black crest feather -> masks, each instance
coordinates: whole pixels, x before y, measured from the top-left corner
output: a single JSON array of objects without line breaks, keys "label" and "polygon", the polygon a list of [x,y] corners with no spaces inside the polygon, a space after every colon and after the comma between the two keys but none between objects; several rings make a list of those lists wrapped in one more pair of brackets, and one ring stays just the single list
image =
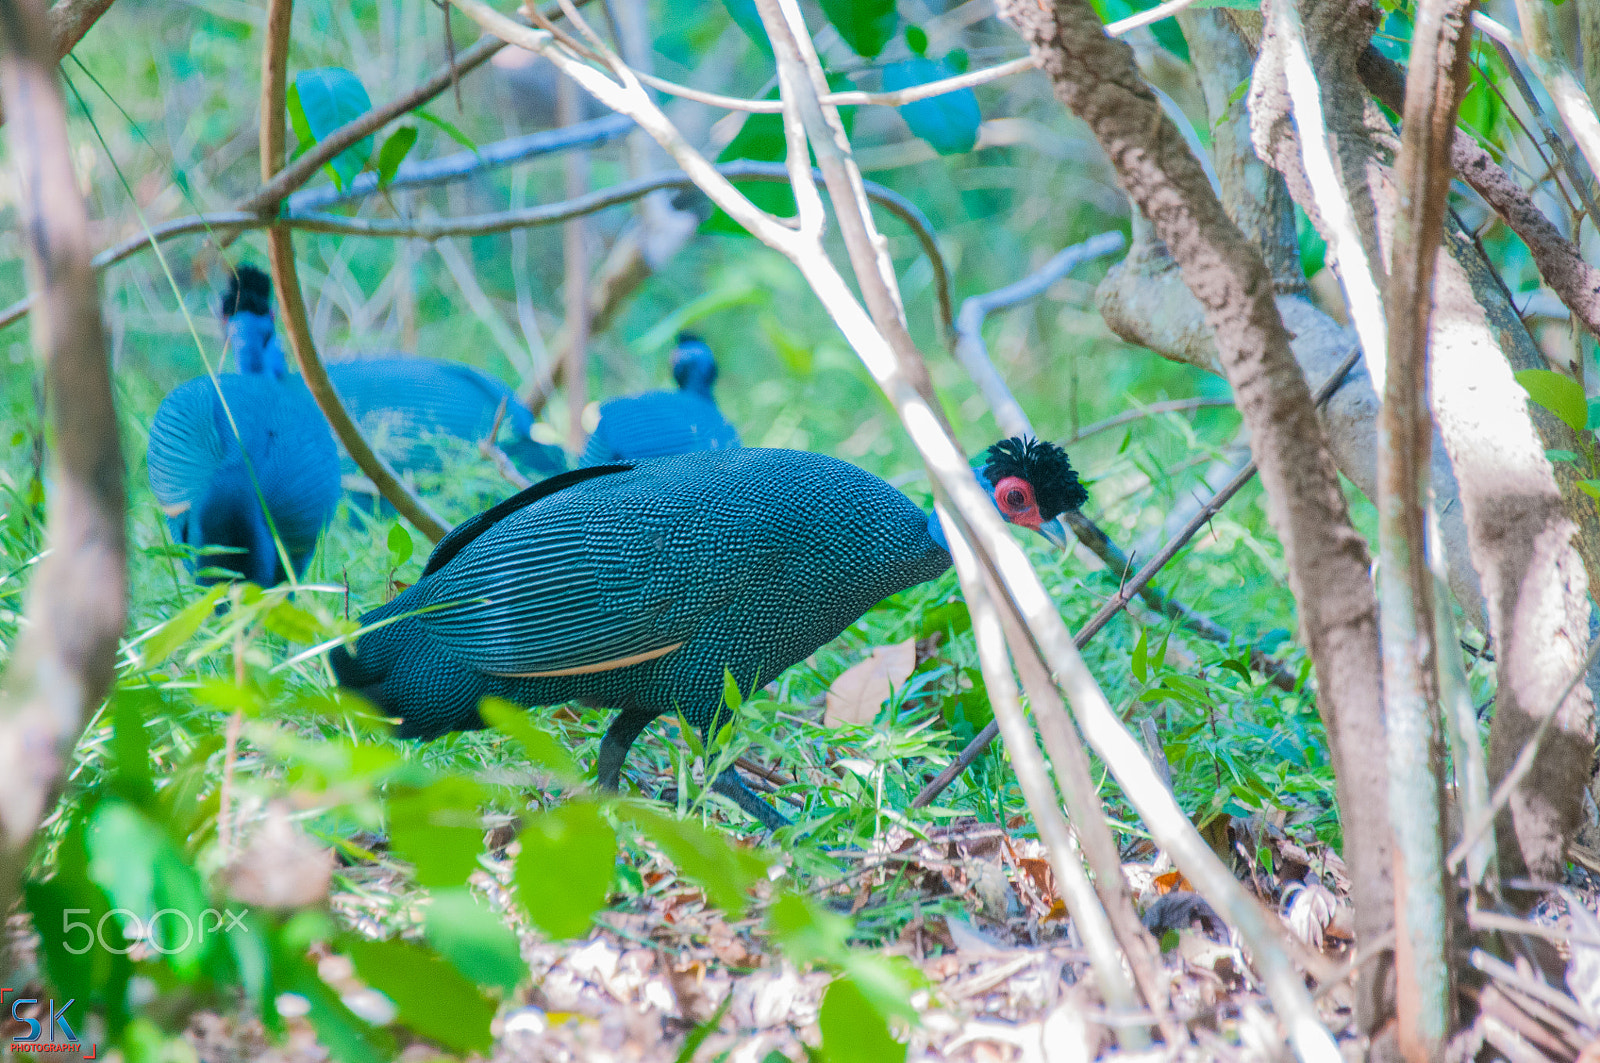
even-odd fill
[{"label": "black crest feather", "polygon": [[252,265],[239,265],[230,278],[222,299],[221,310],[224,317],[230,317],[241,311],[267,316],[271,312],[272,282],[267,273]]},{"label": "black crest feather", "polygon": [[1014,476],[1024,479],[1033,487],[1041,519],[1048,521],[1064,512],[1078,510],[1089,497],[1072,467],[1064,450],[1056,444],[1031,438],[1013,437],[994,444],[987,450],[984,474],[991,484],[997,484],[1003,479]]}]

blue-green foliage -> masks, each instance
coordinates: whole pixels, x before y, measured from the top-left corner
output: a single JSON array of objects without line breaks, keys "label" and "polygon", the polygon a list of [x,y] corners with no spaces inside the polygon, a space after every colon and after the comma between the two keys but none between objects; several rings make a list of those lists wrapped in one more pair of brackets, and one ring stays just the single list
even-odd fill
[{"label": "blue-green foliage", "polygon": [[[898,109],[912,131],[942,155],[961,154],[972,150],[976,145],[981,116],[976,96],[970,88],[902,105]],[[882,69],[884,91],[897,91],[950,77],[962,72],[949,57],[937,61],[917,56],[909,60],[888,64]]]}]

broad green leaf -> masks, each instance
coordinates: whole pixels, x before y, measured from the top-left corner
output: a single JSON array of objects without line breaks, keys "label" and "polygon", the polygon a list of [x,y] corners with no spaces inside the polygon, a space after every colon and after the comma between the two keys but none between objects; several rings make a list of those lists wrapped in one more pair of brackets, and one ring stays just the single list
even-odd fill
[{"label": "broad green leaf", "polygon": [[725,669],[723,687],[723,700],[728,709],[736,714],[743,704],[743,697],[737,682],[731,674],[731,670]]},{"label": "broad green leaf", "polygon": [[925,56],[929,43],[926,31],[916,24],[907,24],[904,33],[907,45],[914,55],[920,57]]},{"label": "broad green leaf", "polygon": [[[379,152],[376,168],[379,187],[386,188],[393,180],[398,169],[417,141],[418,132],[415,126],[404,125],[395,130],[385,141]],[[393,531],[389,536],[393,540]]]},{"label": "broad green leaf", "polygon": [[216,605],[227,592],[227,584],[217,584],[201,597],[183,608],[145,641],[140,650],[141,665],[148,670],[161,663],[195,634],[203,623],[215,612]]},{"label": "broad green leaf", "polygon": [[146,721],[166,707],[156,691],[145,688],[119,687],[112,694],[113,739],[112,744],[116,769],[114,781],[117,793],[136,805],[147,809],[155,793],[149,765],[150,753]]},{"label": "broad green leaf", "polygon": [[[901,105],[898,110],[914,134],[930,145],[941,155],[953,155],[969,152],[975,147],[982,118],[976,96],[969,87],[938,96]],[[919,57],[886,65],[882,73],[885,91],[897,91],[954,76],[959,72],[946,60],[937,61]]]},{"label": "broad green leaf", "polygon": [[490,1027],[497,1005],[451,965],[419,944],[402,940],[374,941],[352,938],[342,945],[363,981],[389,998],[396,1006],[399,1019],[412,1030],[459,1052],[487,1053],[493,1042]]},{"label": "broad green leaf", "polygon": [[769,57],[773,54],[772,47],[761,20],[754,0],[722,0],[725,6],[736,25]]},{"label": "broad green leaf", "polygon": [[1138,639],[1131,655],[1131,668],[1134,678],[1142,684],[1148,680],[1148,629],[1141,627]]},{"label": "broad green leaf", "polygon": [[1545,454],[1547,460],[1553,463],[1575,463],[1579,457],[1576,452],[1569,450],[1556,448],[1558,449],[1546,449]]},{"label": "broad green leaf", "polygon": [[515,739],[521,744],[531,763],[558,781],[570,785],[578,784],[584,774],[567,751],[554,736],[534,723],[528,711],[502,699],[487,696],[480,704],[479,713],[485,722]]},{"label": "broad green leaf", "polygon": [[263,624],[266,629],[288,641],[307,644],[319,642],[325,634],[323,624],[310,612],[292,602],[285,600],[277,604],[263,616]]},{"label": "broad green leaf", "polygon": [[822,1056],[826,1063],[901,1063],[905,1060],[908,1046],[894,1038],[884,1017],[851,978],[845,977],[830,983],[824,993],[818,1018],[822,1041]]},{"label": "broad green leaf", "polygon": [[390,569],[398,569],[411,559],[414,549],[414,542],[408,530],[398,520],[390,529],[387,536],[387,543]]},{"label": "broad green leaf", "polygon": [[30,880],[25,887],[26,906],[40,940],[40,956],[50,985],[58,991],[84,993],[85,1003],[93,1001],[109,1009],[112,1018],[122,1013],[126,1000],[126,985],[134,970],[127,954],[128,945],[117,919],[107,917],[111,907],[103,890],[89,877],[85,822],[79,819],[68,829],[57,848],[54,874],[47,880]]},{"label": "broad green leaf", "polygon": [[1583,432],[1589,416],[1588,403],[1582,385],[1571,377],[1548,370],[1528,369],[1514,373],[1516,380],[1527,392],[1532,402],[1554,414],[1576,432]]},{"label": "broad green leaf", "polygon": [[1596,499],[1600,499],[1600,480],[1585,480],[1577,483],[1578,488]]},{"label": "broad green leaf", "polygon": [[206,937],[199,929],[208,901],[198,872],[190,865],[160,825],[123,800],[111,799],[100,803],[90,815],[86,837],[89,877],[104,890],[113,908],[123,910],[133,921],[122,928],[148,940],[175,974],[187,982],[198,976]]},{"label": "broad green leaf", "polygon": [[[371,109],[370,97],[357,76],[348,70],[337,67],[324,67],[298,72],[288,92],[287,102],[292,126],[303,142],[317,142]],[[368,136],[335,157],[326,167],[337,187],[342,190],[365,168],[372,152],[374,137]]]},{"label": "broad green leaf", "polygon": [[457,143],[471,151],[478,153],[478,147],[475,141],[458,127],[452,123],[426,110],[419,110],[414,112],[415,116],[433,125]]},{"label": "broad green leaf", "polygon": [[480,808],[485,796],[479,784],[459,777],[447,777],[420,788],[396,788],[387,805],[390,838],[393,849],[414,865],[417,881],[431,888],[448,888],[462,885],[476,868],[484,846]]},{"label": "broad green leaf", "polygon": [[713,904],[731,914],[741,913],[749,902],[749,890],[766,876],[768,861],[755,852],[733,845],[727,837],[697,823],[639,804],[628,807],[620,813],[634,823],[672,862],[683,876],[699,884]]},{"label": "broad green leaf", "polygon": [[[746,159],[771,162],[784,160],[786,147],[781,114],[753,114],[747,119],[737,135],[718,156],[718,162]],[[759,208],[782,217],[793,217],[797,209],[792,193],[786,183],[760,182],[735,182],[736,186]],[[749,233],[718,208],[702,226],[701,232],[745,236]],[[848,77],[841,74],[828,74],[828,80],[831,91],[842,91],[853,87]],[[854,107],[840,107],[840,117],[848,135],[853,128]],[[778,99],[778,92],[776,87],[768,92],[766,99]]]},{"label": "broad green leaf", "polygon": [[426,911],[425,932],[428,943],[459,972],[477,985],[497,988],[508,997],[528,975],[526,963],[522,960],[517,939],[500,915],[494,912],[469,888],[459,888],[434,891]]},{"label": "broad green leaf", "polygon": [[588,932],[595,916],[605,905],[617,856],[617,836],[594,802],[575,801],[530,817],[519,836],[521,851],[516,862],[514,876],[519,901],[532,922],[550,938],[559,940],[580,937]]},{"label": "broad green leaf", "polygon": [[825,15],[848,45],[859,55],[868,59],[875,58],[894,35],[898,20],[894,0],[819,0]]}]

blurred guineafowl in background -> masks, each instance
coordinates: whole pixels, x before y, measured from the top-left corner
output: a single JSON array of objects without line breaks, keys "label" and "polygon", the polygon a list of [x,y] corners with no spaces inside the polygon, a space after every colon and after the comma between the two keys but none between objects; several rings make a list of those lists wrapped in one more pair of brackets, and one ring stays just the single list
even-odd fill
[{"label": "blurred guineafowl in background", "polygon": [[[330,660],[340,682],[400,719],[401,736],[425,739],[482,726],[477,705],[490,694],[530,707],[578,702],[620,710],[599,746],[598,782],[613,790],[633,740],[658,716],[679,712],[705,735],[717,727],[726,670],[745,694],[773,680],[839,634],[883,598],[943,574],[952,563],[940,522],[880,478],[832,457],[800,451],[734,448],[574,470],[535,485],[455,528],[435,549],[418,581],[386,605],[361,617],[367,632],[352,646],[334,648]],[[1063,451],[1052,444],[1012,438],[992,446],[980,476],[1005,518],[1065,545],[1058,515],[1079,507],[1087,496]],[[714,787],[770,828],[787,822],[728,770]]]},{"label": "blurred guineafowl in background", "polygon": [[282,351],[270,331],[270,283],[262,273],[245,266],[231,279],[222,304],[230,345],[238,352],[241,372],[196,378],[178,386],[162,401],[151,427],[147,461],[152,488],[169,522],[175,540],[196,548],[223,547],[232,550],[200,564],[223,568],[265,587],[287,579],[283,555],[297,574],[303,572],[336,505],[340,488],[337,450],[326,422],[300,378],[289,376]]},{"label": "blurred guineafowl in background", "polygon": [[[437,443],[444,437],[473,446],[488,438],[500,416],[499,446],[523,474],[537,479],[566,469],[561,450],[531,440],[534,418],[505,383],[469,366],[437,359],[399,355],[367,358],[326,365],[329,377],[351,417],[368,436],[370,442],[397,471],[438,471],[443,464]],[[257,268],[240,267],[240,277],[267,292],[259,303],[223,304],[230,340],[243,373],[260,363],[283,363],[270,309],[271,280]],[[359,477],[359,470],[348,456],[343,456],[343,471],[347,477]]]},{"label": "blurred guineafowl in background", "polygon": [[617,461],[635,461],[671,455],[741,446],[738,433],[723,416],[711,393],[719,370],[709,347],[697,336],[681,332],[670,361],[678,391],[657,391],[609,400],[601,405],[599,420],[580,461],[580,466],[595,466]]}]

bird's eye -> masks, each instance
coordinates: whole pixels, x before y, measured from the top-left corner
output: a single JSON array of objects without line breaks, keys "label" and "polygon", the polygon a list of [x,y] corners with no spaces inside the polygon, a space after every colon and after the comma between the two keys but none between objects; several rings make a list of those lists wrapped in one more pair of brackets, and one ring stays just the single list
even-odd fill
[{"label": "bird's eye", "polygon": [[1026,504],[1026,495],[1021,489],[1013,489],[1006,494],[1006,501],[1008,508],[1015,510],[1025,508]]}]

